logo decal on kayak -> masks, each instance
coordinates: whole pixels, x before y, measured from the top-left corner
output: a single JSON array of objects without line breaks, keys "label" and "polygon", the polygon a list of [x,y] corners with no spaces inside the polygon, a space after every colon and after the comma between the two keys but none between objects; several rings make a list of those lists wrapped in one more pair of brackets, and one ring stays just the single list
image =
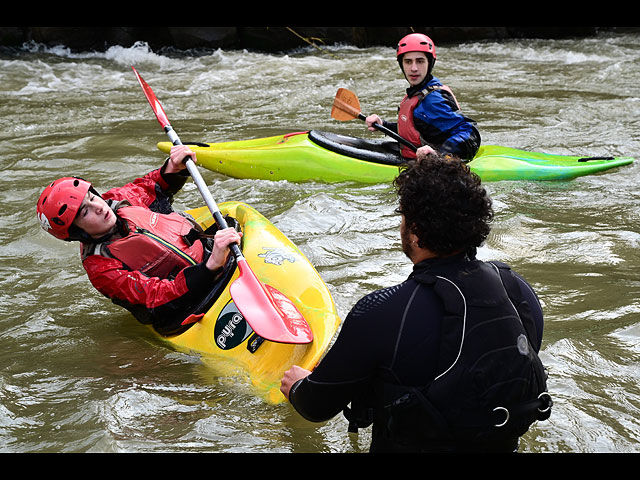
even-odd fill
[{"label": "logo decal on kayak", "polygon": [[263,247],[263,250],[266,250],[266,253],[258,254],[258,257],[264,258],[265,263],[277,265],[282,265],[285,260],[295,264],[295,256],[289,251],[285,248],[280,247],[278,248]]},{"label": "logo decal on kayak", "polygon": [[253,333],[253,331],[240,312],[232,300],[222,309],[217,319],[214,330],[215,342],[218,347],[223,350],[229,350],[239,345]]}]

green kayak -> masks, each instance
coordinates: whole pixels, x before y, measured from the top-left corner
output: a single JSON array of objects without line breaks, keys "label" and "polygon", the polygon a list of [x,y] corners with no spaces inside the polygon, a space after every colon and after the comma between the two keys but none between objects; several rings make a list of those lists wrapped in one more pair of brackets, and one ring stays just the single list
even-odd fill
[{"label": "green kayak", "polygon": [[[402,163],[397,142],[386,140],[368,140],[331,133],[312,130],[256,139],[217,143],[187,143],[196,152],[199,165],[212,171],[236,178],[280,180],[295,182],[314,181],[331,182],[355,181],[365,183],[380,183],[392,181],[398,175],[398,168]],[[632,163],[635,159],[627,157],[605,157],[569,156],[532,152],[499,146],[483,145],[479,150],[476,157],[467,165],[485,181],[516,180],[564,180],[600,172]],[[162,151],[169,153],[171,142],[160,142],[157,147]]]}]

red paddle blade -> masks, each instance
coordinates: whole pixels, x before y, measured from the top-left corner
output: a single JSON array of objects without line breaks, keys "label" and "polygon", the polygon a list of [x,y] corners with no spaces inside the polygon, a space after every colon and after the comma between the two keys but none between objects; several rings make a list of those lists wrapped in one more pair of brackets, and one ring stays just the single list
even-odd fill
[{"label": "red paddle blade", "polygon": [[164,128],[170,125],[168,118],[161,105],[150,86],[146,83],[144,79],[139,75],[136,69],[133,66],[132,68],[141,86],[146,97],[160,124]]},{"label": "red paddle blade", "polygon": [[240,275],[230,286],[230,293],[236,305],[255,333],[264,339],[279,343],[306,344],[313,341],[313,333],[303,316],[291,301],[284,295],[276,289],[268,285],[263,285],[257,278],[251,269],[246,264],[246,259],[238,260]]}]

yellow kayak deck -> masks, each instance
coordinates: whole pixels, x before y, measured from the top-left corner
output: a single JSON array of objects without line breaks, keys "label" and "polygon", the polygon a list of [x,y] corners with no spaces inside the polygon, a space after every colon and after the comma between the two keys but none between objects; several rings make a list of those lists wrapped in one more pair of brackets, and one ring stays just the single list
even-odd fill
[{"label": "yellow kayak deck", "polygon": [[[309,344],[284,344],[267,341],[256,336],[233,303],[227,286],[205,316],[182,334],[164,338],[175,348],[182,351],[199,354],[204,363],[218,376],[224,376],[246,378],[258,395],[268,402],[276,404],[286,400],[279,390],[281,377],[294,364],[310,370],[314,368],[330,344],[341,323],[332,297],[326,285],[308,259],[290,240],[262,215],[250,206],[239,202],[226,202],[219,205],[222,215],[227,214],[238,221],[243,232],[242,251],[249,265],[261,282],[272,286],[287,296],[303,315],[313,331],[313,341]],[[188,211],[205,229],[214,222],[207,206]],[[236,270],[230,283],[239,275]]]}]

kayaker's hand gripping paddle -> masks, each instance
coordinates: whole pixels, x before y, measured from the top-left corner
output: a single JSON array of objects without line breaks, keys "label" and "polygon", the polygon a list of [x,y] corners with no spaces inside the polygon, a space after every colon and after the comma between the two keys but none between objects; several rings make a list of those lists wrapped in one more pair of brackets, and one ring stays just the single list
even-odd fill
[{"label": "kayaker's hand gripping paddle", "polygon": [[[335,119],[342,121],[352,120],[357,118],[364,121],[367,117],[361,113],[359,101],[355,93],[343,88],[339,88],[335,97],[331,115]],[[417,151],[417,147],[407,140],[394,132],[377,123],[373,123],[373,127],[382,132],[415,151]]]},{"label": "kayaker's hand gripping paddle", "polygon": [[[233,243],[230,248],[236,259],[239,271],[239,277],[230,285],[230,294],[236,305],[255,333],[264,339],[279,343],[302,344],[310,343],[313,339],[313,334],[307,322],[292,302],[283,294],[271,286],[262,284],[251,269],[243,255],[238,245]],[[198,189],[219,227],[223,229],[228,226],[197,168],[194,162],[188,157],[186,161],[186,166]],[[171,126],[163,109],[149,85],[143,80],[134,67],[132,67],[150,105],[162,127],[174,145],[183,145],[178,136]]]}]

